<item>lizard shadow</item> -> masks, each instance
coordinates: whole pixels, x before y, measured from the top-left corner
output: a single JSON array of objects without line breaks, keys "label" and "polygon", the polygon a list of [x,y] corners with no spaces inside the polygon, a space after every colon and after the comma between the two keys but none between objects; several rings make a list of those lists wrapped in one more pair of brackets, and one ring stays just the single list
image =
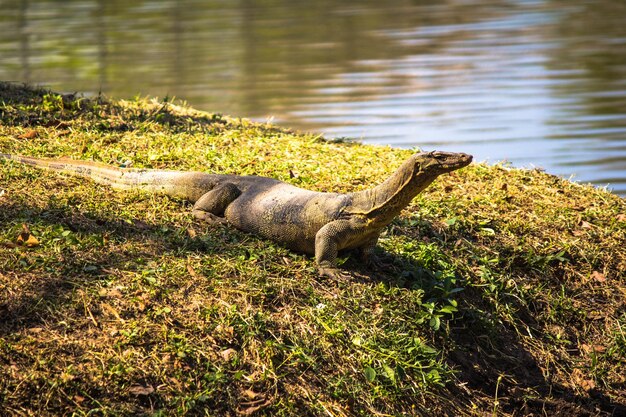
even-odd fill
[{"label": "lizard shadow", "polygon": [[[494,319],[497,315],[498,306],[484,294],[484,289],[476,286],[462,284],[463,280],[459,278],[459,291],[450,296],[458,303],[458,312],[449,320],[447,329],[443,332],[434,332],[433,337],[447,347],[445,362],[457,372],[457,383],[446,387],[450,395],[463,396],[481,392],[485,398],[494,398],[498,409],[512,415],[601,416],[626,415],[626,404],[616,402],[600,390],[593,388],[584,393],[552,380],[549,375],[554,369],[548,369],[531,352],[515,329]],[[365,266],[352,254],[342,266],[357,272],[353,280],[361,283],[378,282],[390,287],[403,288],[410,291],[424,291],[424,302],[441,299],[441,288],[445,286],[438,276],[421,263],[405,255],[377,250],[377,255],[384,260],[385,266],[373,269]],[[511,301],[522,321],[536,332],[541,325],[534,318],[534,313],[529,306],[521,302]],[[471,393],[465,387],[473,389]]]}]

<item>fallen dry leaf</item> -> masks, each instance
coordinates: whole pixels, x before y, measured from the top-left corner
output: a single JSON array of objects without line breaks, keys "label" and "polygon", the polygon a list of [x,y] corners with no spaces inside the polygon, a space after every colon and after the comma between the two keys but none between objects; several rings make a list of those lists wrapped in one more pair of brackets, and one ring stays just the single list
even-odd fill
[{"label": "fallen dry leaf", "polygon": [[589,391],[595,388],[595,382],[591,379],[587,379],[581,370],[577,368],[573,370],[571,376],[571,380],[577,387],[581,388],[586,391]]},{"label": "fallen dry leaf", "polygon": [[104,288],[100,289],[99,294],[102,297],[115,298],[119,298],[123,297],[123,295],[118,287],[113,287],[115,288]]},{"label": "fallen dry leaf", "polygon": [[231,326],[224,326],[220,325],[216,326],[215,330],[214,330],[216,334],[218,334],[224,337],[231,338],[234,336],[234,328]]},{"label": "fallen dry leaf", "polygon": [[32,139],[38,136],[38,135],[37,131],[33,129],[30,129],[25,132],[17,137],[19,139]]},{"label": "fallen dry leaf", "polygon": [[225,361],[229,361],[232,358],[237,354],[236,350],[231,348],[229,348],[220,352],[220,354]]},{"label": "fallen dry leaf", "polygon": [[189,264],[187,264],[187,270],[190,276],[194,278],[195,279],[199,279],[199,276],[193,267]]},{"label": "fallen dry leaf", "polygon": [[591,353],[603,353],[606,351],[606,347],[602,345],[597,344],[595,345],[582,344],[581,346],[581,350],[588,354]]},{"label": "fallen dry leaf", "polygon": [[263,394],[254,392],[252,389],[248,389],[244,391],[243,392],[244,396],[245,396],[250,400],[254,400],[260,398],[264,398]]},{"label": "fallen dry leaf", "polygon": [[591,273],[591,277],[594,281],[599,282],[606,282],[606,278],[604,274],[598,271],[594,271]]},{"label": "fallen dry leaf", "polygon": [[100,304],[103,310],[105,310],[119,321],[122,323],[125,323],[125,321],[120,315],[115,308],[114,308],[110,305],[106,303],[102,303]]},{"label": "fallen dry leaf", "polygon": [[23,231],[20,234],[17,239],[17,243],[24,246],[29,247],[33,247],[39,245],[39,241],[36,237],[32,235],[29,228],[26,224],[22,224]]},{"label": "fallen dry leaf", "polygon": [[589,391],[595,388],[595,386],[596,386],[594,381],[590,379],[586,379],[588,380],[583,380],[580,386],[586,391]]},{"label": "fallen dry leaf", "polygon": [[580,225],[582,228],[589,229],[593,227],[594,226],[590,223],[586,221],[582,221]]},{"label": "fallen dry leaf", "polygon": [[626,222],[626,214],[620,214],[616,216],[616,220],[620,222]]}]

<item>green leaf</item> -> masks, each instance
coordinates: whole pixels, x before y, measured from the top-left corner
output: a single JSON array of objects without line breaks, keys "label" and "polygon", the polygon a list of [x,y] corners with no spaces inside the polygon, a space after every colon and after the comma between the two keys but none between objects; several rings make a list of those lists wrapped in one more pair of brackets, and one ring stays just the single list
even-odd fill
[{"label": "green leaf", "polygon": [[452,226],[457,222],[457,218],[455,217],[451,217],[453,218],[447,219],[446,218],[445,222],[448,226]]},{"label": "green leaf", "polygon": [[441,322],[440,323],[440,319],[438,316],[434,316],[430,319],[429,323],[431,328],[436,331],[437,330],[439,330]]},{"label": "green leaf", "polygon": [[423,344],[421,345],[421,349],[424,354],[434,355],[438,353],[439,352],[435,349],[427,345]]},{"label": "green leaf", "polygon": [[438,382],[441,380],[441,377],[439,373],[435,368],[428,373],[426,377],[429,381],[437,383]]},{"label": "green leaf", "polygon": [[385,364],[383,364],[383,370],[384,370],[386,375],[391,381],[395,383],[396,381],[396,377],[394,369],[389,366]]},{"label": "green leaf", "polygon": [[375,380],[376,376],[376,371],[372,368],[369,366],[368,365],[365,369],[365,375],[366,379],[370,382],[372,382]]},{"label": "green leaf", "polygon": [[442,313],[445,313],[450,314],[457,311],[459,310],[455,307],[451,305],[447,305],[438,310]]}]

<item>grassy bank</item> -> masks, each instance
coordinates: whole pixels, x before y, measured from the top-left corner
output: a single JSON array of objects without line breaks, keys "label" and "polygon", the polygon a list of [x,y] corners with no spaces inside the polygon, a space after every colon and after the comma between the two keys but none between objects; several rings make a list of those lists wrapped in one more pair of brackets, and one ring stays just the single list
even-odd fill
[{"label": "grassy bank", "polygon": [[[603,190],[572,183],[542,172],[476,164],[438,179],[390,226],[380,241],[379,255],[389,265],[380,270],[368,270],[346,254],[342,268],[354,271],[353,279],[338,281],[318,278],[313,259],[229,227],[209,227],[192,219],[189,203],[158,196],[121,191],[0,160],[0,415],[272,415],[281,416],[424,415],[618,415],[626,412],[626,303],[626,201]],[[380,182],[411,153],[404,150],[327,142],[316,137],[155,101],[124,102],[68,96],[0,83],[0,152],[49,157],[62,156],[143,167],[271,176],[308,189],[339,192],[359,190]]]}]

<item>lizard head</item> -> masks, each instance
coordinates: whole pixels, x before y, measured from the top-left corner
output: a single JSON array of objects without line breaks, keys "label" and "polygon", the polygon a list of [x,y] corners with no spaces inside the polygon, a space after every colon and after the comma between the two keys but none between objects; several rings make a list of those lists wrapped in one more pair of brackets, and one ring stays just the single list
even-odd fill
[{"label": "lizard head", "polygon": [[414,154],[409,158],[386,180],[377,186],[354,194],[351,212],[364,214],[378,226],[388,225],[399,212],[406,207],[415,196],[427,187],[440,175],[465,167],[471,163],[473,157],[467,154],[437,151]]},{"label": "lizard head", "polygon": [[414,155],[416,164],[420,164],[422,171],[427,171],[437,175],[453,171],[469,165],[472,162],[473,156],[463,153],[457,153],[438,151],[431,151],[433,152],[421,153]]}]

